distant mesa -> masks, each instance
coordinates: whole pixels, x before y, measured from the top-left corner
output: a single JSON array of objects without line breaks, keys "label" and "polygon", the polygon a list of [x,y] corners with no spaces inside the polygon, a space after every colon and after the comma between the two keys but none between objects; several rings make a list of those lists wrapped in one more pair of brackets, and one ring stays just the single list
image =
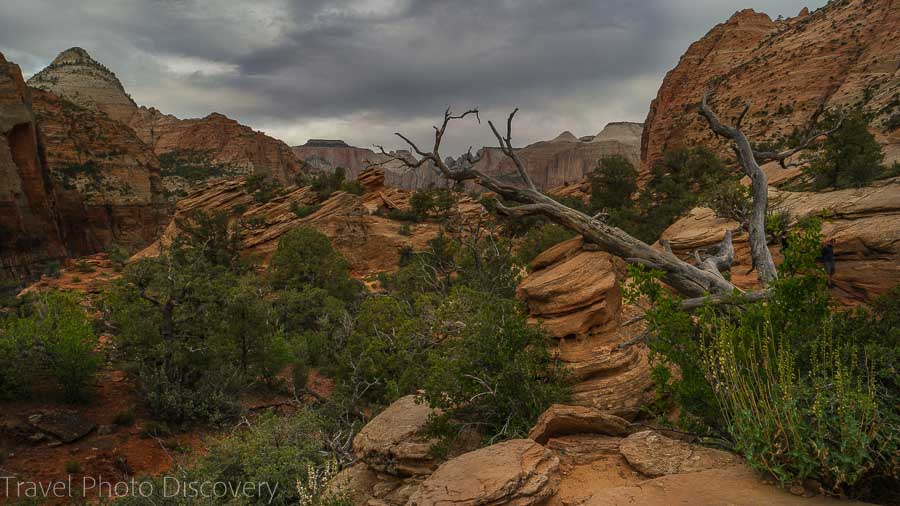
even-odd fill
[{"label": "distant mesa", "polygon": [[344,141],[339,139],[310,139],[301,147],[333,147],[338,148],[343,147],[347,148],[351,147]]}]

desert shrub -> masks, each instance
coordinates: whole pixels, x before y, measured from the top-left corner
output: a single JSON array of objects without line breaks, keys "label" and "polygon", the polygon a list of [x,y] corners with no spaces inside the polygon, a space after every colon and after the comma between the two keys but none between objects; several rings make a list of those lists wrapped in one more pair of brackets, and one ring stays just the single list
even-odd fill
[{"label": "desert shrub", "polygon": [[421,221],[430,217],[441,219],[445,218],[453,207],[456,201],[451,190],[447,188],[438,188],[433,187],[416,191],[410,198],[409,202],[413,215],[417,218],[412,221]]},{"label": "desert shrub", "polygon": [[339,394],[356,404],[363,403],[383,406],[404,395],[415,392],[427,367],[427,351],[434,343],[426,317],[426,313],[433,312],[433,303],[422,298],[416,306],[392,297],[384,296],[371,296],[362,302],[351,332],[344,342],[333,343],[336,356],[331,371],[339,381]]},{"label": "desert shrub", "polygon": [[339,190],[348,193],[356,195],[363,195],[364,189],[362,183],[357,180],[350,181],[345,181],[340,184]]},{"label": "desert shrub", "polygon": [[405,236],[411,236],[412,234],[412,230],[409,224],[405,223],[399,228],[398,232],[399,234]]},{"label": "desert shrub", "polygon": [[456,289],[437,311],[436,320],[441,322],[440,334],[444,336],[441,344],[429,350],[429,367],[424,380],[424,400],[432,407],[442,409],[442,414],[433,417],[430,424],[433,433],[448,441],[465,428],[472,428],[484,436],[486,442],[526,436],[539,415],[553,403],[566,401],[568,393],[567,381],[562,369],[548,352],[547,337],[536,327],[527,325],[527,318],[518,301],[496,297],[489,294],[462,287]]},{"label": "desert shrub", "polygon": [[[182,256],[196,252],[200,254],[206,262],[214,266],[219,266],[236,271],[240,271],[246,268],[240,258],[240,241],[241,227],[240,222],[231,220],[230,216],[225,212],[219,211],[211,212],[196,210],[184,217],[177,219],[176,223],[180,232],[174,241],[172,248],[173,254]],[[176,259],[184,263],[185,258]]]},{"label": "desert shrub", "polygon": [[281,185],[273,179],[265,175],[259,174],[254,174],[246,176],[243,187],[244,192],[251,194],[256,202],[264,203],[268,202],[278,195],[281,189]]},{"label": "desert shrub", "polygon": [[540,253],[561,242],[574,237],[575,234],[567,229],[555,224],[549,223],[531,229],[525,235],[522,242],[516,250],[516,257],[519,263],[523,265],[527,265],[539,255]]},{"label": "desert shrub", "polygon": [[314,213],[319,210],[321,206],[317,204],[313,205],[301,205],[295,202],[291,204],[291,211],[299,218],[304,218]]},{"label": "desert shrub", "polygon": [[348,302],[357,297],[361,289],[360,284],[350,277],[348,263],[333,247],[329,239],[322,233],[310,228],[301,228],[290,231],[282,237],[270,262],[268,272],[270,282],[278,290],[297,289],[307,286],[322,288],[334,297]]},{"label": "desert shrub", "polygon": [[742,224],[748,224],[752,208],[751,189],[736,180],[729,180],[709,188],[704,194],[701,203],[714,211],[717,217],[736,221]]},{"label": "desert shrub", "polygon": [[638,190],[637,179],[637,171],[629,160],[619,155],[601,158],[596,167],[589,176],[591,188],[590,200],[592,209],[597,210],[627,208],[633,206],[633,195]]},{"label": "desert shrub", "polygon": [[[632,269],[633,281],[626,291],[627,297],[646,296],[654,305],[647,313],[651,334],[647,342],[652,354],[659,394],[665,396],[656,408],[679,408],[681,425],[696,431],[727,436],[754,467],[771,473],[784,484],[816,479],[830,492],[863,495],[881,493],[899,476],[896,456],[899,434],[895,363],[899,348],[896,338],[896,302],[880,300],[872,312],[862,309],[850,312],[834,307],[827,289],[826,278],[816,259],[822,247],[819,220],[806,220],[789,233],[790,248],[784,251],[785,259],[779,267],[779,279],[771,283],[769,299],[736,307],[725,305],[705,307],[690,315],[680,309],[680,300],[656,282],[656,275],[643,269]],[[669,366],[676,366],[680,375],[669,374]]]},{"label": "desert shrub", "polygon": [[413,222],[420,222],[423,218],[411,210],[391,209],[385,215],[392,220],[398,221]]},{"label": "desert shrub", "polygon": [[[877,178],[886,170],[883,164],[884,156],[883,149],[868,129],[870,118],[866,113],[860,110],[854,110],[844,115],[840,128],[824,140],[820,151],[811,157],[811,163],[806,172],[812,176],[813,189],[858,187],[863,186]],[[840,117],[837,111],[828,114],[824,121],[825,125],[833,125]]]},{"label": "desert shrub", "polygon": [[113,244],[107,252],[109,260],[112,264],[115,271],[120,272],[124,267],[127,261],[130,257],[129,251],[123,246],[118,244]]},{"label": "desert shrub", "polygon": [[363,187],[361,183],[355,180],[351,181],[346,180],[346,169],[342,167],[337,167],[334,171],[329,173],[317,171],[298,174],[295,178],[295,182],[298,186],[305,187],[309,186],[316,194],[320,202],[325,200],[337,191],[344,191],[348,193],[359,195],[363,193]]},{"label": "desert shrub", "polygon": [[74,296],[60,292],[51,292],[37,297],[32,304],[20,308],[19,314],[7,317],[0,332],[0,348],[9,353],[8,358],[22,360],[19,364],[7,359],[0,370],[0,381],[8,387],[11,394],[21,394],[28,391],[28,386],[46,372],[55,382],[57,387],[67,401],[83,400],[87,394],[90,384],[101,364],[100,357],[94,352],[98,342],[92,323]]},{"label": "desert shrub", "polygon": [[170,177],[174,176],[181,177],[189,181],[198,181],[230,174],[234,172],[223,165],[212,162],[213,156],[212,150],[174,150],[166,153],[159,155],[160,168],[162,177]]},{"label": "desert shrub", "polygon": [[239,274],[205,260],[218,255],[177,247],[173,250],[129,265],[107,293],[104,308],[115,331],[118,357],[138,381],[141,393],[153,416],[172,421],[197,420],[218,421],[236,413],[235,398],[243,386],[255,381],[270,378],[287,360],[285,340],[276,323],[274,313],[264,294],[264,288],[253,274]]},{"label": "desert shrub", "polygon": [[[320,414],[310,409],[304,409],[287,417],[265,414],[241,427],[229,436],[211,441],[206,454],[183,466],[176,466],[169,475],[182,482],[224,482],[239,488],[244,483],[268,483],[271,489],[263,489],[260,495],[239,498],[225,497],[186,497],[182,494],[172,494],[173,484],[167,489],[163,487],[162,478],[146,478],[155,484],[153,497],[126,497],[119,500],[127,505],[151,503],[165,505],[210,504],[298,504],[298,482],[303,490],[310,478],[309,466],[317,472],[331,466],[333,460],[326,448],[325,439],[327,424]],[[350,504],[346,503],[323,503],[328,504]]]}]

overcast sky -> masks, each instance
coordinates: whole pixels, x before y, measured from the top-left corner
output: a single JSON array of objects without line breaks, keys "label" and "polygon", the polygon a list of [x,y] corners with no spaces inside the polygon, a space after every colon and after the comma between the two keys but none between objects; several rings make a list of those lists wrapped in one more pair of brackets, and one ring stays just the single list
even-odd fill
[{"label": "overcast sky", "polygon": [[[115,72],[136,101],[182,117],[197,117],[218,111],[296,146],[311,138],[341,138],[354,145],[399,147],[390,134],[398,129],[423,142],[431,139],[431,127],[448,105],[458,110],[479,106],[483,119],[503,120],[512,107],[522,108],[513,132],[520,146],[570,129],[577,136],[596,134],[608,121],[643,121],[665,73],[672,68],[689,44],[742,7],[775,15],[795,16],[803,6],[819,8],[826,0],[295,0],[236,1],[138,0],[0,0],[0,51],[30,75],[47,65],[61,50],[78,45]],[[469,145],[491,144],[487,125],[459,124],[448,139],[445,154],[456,154]]]}]

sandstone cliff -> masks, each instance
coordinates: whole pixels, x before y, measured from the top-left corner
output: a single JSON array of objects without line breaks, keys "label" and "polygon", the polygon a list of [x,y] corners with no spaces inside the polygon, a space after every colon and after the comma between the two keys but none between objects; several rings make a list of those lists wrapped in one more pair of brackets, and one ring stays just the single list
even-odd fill
[{"label": "sandstone cliff", "polygon": [[8,62],[0,53],[0,262],[2,266],[0,277],[18,277],[31,275],[35,266],[48,260],[63,258],[67,253],[56,222],[54,203],[38,152],[35,118],[32,112],[30,91],[26,88],[19,66]]},{"label": "sandstone cliff", "polygon": [[133,101],[113,72],[92,58],[84,49],[76,47],[62,52],[49,66],[27,81],[30,86],[51,92],[87,109],[101,112],[112,119],[130,127],[141,141],[151,147],[156,155],[171,154],[170,160],[176,162],[185,157],[203,156],[206,170],[185,177],[183,168],[174,163],[164,168],[163,179],[169,200],[174,200],[197,184],[211,178],[233,175],[262,174],[287,185],[304,167],[286,144],[218,113],[213,113],[203,118],[183,119],[162,113],[154,108],[140,107]]},{"label": "sandstone cliff", "polygon": [[[355,178],[372,164],[379,164],[384,169],[386,183],[391,187],[413,190],[442,184],[443,180],[433,166],[426,165],[417,169],[409,169],[398,162],[388,162],[389,158],[370,149],[351,146],[340,140],[310,139],[306,144],[292,147],[293,153],[299,158],[316,169],[330,172],[339,167],[346,169],[348,178]],[[412,159],[411,153],[403,151],[393,153],[408,159]]]},{"label": "sandstone cliff", "polygon": [[[546,190],[579,181],[596,167],[598,159],[608,156],[619,155],[629,160],[637,167],[639,163],[641,124],[620,122],[609,124],[597,135],[579,139],[569,132],[564,132],[552,140],[533,143],[519,150],[518,154],[536,185],[541,189]],[[482,160],[477,164],[477,168],[485,173],[513,181],[518,181],[515,168],[511,161],[497,148],[484,147],[482,151]]]},{"label": "sandstone cliff", "polygon": [[773,21],[766,15],[749,9],[738,12],[689,47],[675,68],[667,74],[645,121],[641,147],[642,170],[646,173],[668,148],[684,145],[702,144],[719,148],[723,154],[729,154],[726,143],[714,137],[694,109],[704,91],[715,89],[714,105],[721,118],[737,116],[746,100],[752,106],[744,122],[744,130],[754,142],[775,141],[791,132],[795,126],[803,130],[819,108],[860,106],[874,115],[872,126],[878,139],[885,147],[889,161],[900,158],[900,130],[897,125],[900,109],[900,6],[896,0],[849,0],[844,2],[831,2],[823,8],[782,21]]},{"label": "sandstone cliff", "polygon": [[41,154],[46,166],[46,175],[51,182],[58,213],[58,221],[70,253],[74,255],[84,255],[106,250],[113,244],[135,247],[143,246],[155,239],[169,215],[162,199],[158,159],[151,150],[128,129],[104,114],[75,104],[46,91],[34,90],[33,103],[39,134]]}]

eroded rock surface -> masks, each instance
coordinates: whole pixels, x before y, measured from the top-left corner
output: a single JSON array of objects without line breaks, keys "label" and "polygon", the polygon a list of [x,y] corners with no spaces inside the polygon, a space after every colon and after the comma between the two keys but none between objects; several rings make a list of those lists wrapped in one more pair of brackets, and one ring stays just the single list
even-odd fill
[{"label": "eroded rock surface", "polygon": [[437,466],[436,461],[429,451],[434,442],[421,434],[433,410],[426,404],[416,402],[416,395],[409,395],[399,399],[370,421],[354,438],[353,447],[355,454],[373,469],[397,476],[408,476],[428,474]]},{"label": "eroded rock surface", "polygon": [[889,161],[900,158],[900,129],[888,128],[888,121],[900,112],[896,98],[900,79],[900,10],[894,0],[852,0],[845,2],[830,2],[819,10],[776,22],[764,14],[748,9],[735,13],[729,20],[714,27],[702,38],[690,46],[677,65],[666,76],[644,124],[642,143],[642,174],[646,174],[668,148],[687,145],[711,145],[731,157],[729,142],[716,138],[693,108],[707,89],[716,90],[713,105],[721,118],[735,118],[747,100],[751,108],[742,125],[749,138],[758,143],[789,135],[795,126],[803,129],[820,108],[860,106],[874,115],[872,126],[878,140],[885,146]]},{"label": "eroded rock surface", "polygon": [[725,467],[736,463],[741,460],[731,453],[695,445],[669,438],[651,430],[635,433],[623,439],[620,445],[620,451],[630,465],[643,474],[650,477],[657,477],[671,474],[686,473]]},{"label": "eroded rock surface", "polygon": [[621,295],[618,284],[623,275],[623,262],[609,254],[584,245],[580,237],[556,245],[538,256],[532,263],[532,273],[521,282],[517,290],[517,296],[526,302],[530,316],[535,323],[539,322],[553,336],[559,340],[557,351],[559,358],[570,369],[576,380],[573,392],[574,403],[626,418],[634,417],[642,405],[647,402],[651,383],[646,352],[641,346],[632,346],[621,349],[617,346],[628,340],[633,329],[620,327]]},{"label": "eroded rock surface", "polygon": [[631,423],[621,418],[590,407],[555,404],[546,410],[539,418],[528,437],[544,445],[549,439],[572,434],[599,434],[611,436],[623,436],[632,432]]},{"label": "eroded rock surface", "polygon": [[504,505],[523,506],[543,503],[556,492],[559,479],[557,472],[560,460],[552,452],[530,439],[515,439],[467,453],[442,464],[430,477],[423,482],[407,502],[407,506],[461,505]]},{"label": "eroded rock surface", "polygon": [[[786,211],[790,216],[792,224],[805,217],[819,215],[828,211],[821,227],[825,240],[835,239],[836,272],[833,278],[833,292],[843,302],[851,304],[869,300],[895,286],[900,280],[900,178],[876,182],[868,187],[825,192],[788,192],[770,188],[770,202],[773,209]],[[716,245],[722,238],[726,230],[738,228],[738,223],[716,217],[710,208],[696,208],[668,228],[661,237],[669,242],[675,254],[685,259],[691,258],[693,250]],[[741,289],[758,287],[756,272],[750,272],[751,263],[747,233],[739,232],[733,236],[736,255],[731,278]],[[770,245],[777,263],[781,259],[778,245]]]}]

